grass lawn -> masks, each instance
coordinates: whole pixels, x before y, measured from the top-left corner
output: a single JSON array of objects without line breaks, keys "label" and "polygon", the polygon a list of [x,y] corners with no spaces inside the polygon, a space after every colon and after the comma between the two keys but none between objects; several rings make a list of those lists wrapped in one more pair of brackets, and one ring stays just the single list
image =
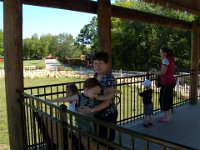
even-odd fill
[{"label": "grass lawn", "polygon": [[[27,66],[44,66],[45,64],[45,60],[24,60],[23,63],[24,63],[24,67]],[[4,62],[0,62],[0,69],[3,69],[4,67]]]},{"label": "grass lawn", "polygon": [[[141,97],[138,94],[138,92],[133,92],[137,89],[136,85],[131,85],[133,86],[127,85],[121,85],[123,86],[117,88],[122,92],[121,98],[121,102],[118,106],[118,110],[120,110],[120,112],[118,116],[118,119],[124,119],[128,117],[131,117],[136,116],[143,113],[143,105]],[[8,139],[7,120],[6,105],[5,94],[5,90],[4,79],[0,79],[0,89],[1,93],[0,98],[0,136],[0,150],[2,144],[9,144]],[[79,81],[84,79],[76,78],[44,78],[38,79],[40,78],[36,78],[34,79],[25,79],[24,81],[25,87],[35,86],[44,85],[56,84],[68,82]],[[154,109],[158,109],[159,107],[158,97],[159,95],[158,90],[160,89],[154,89],[153,99],[154,105]],[[181,99],[175,96],[178,101],[182,101],[184,99]],[[61,91],[64,89],[60,88],[60,89]],[[58,94],[54,95],[57,96],[57,95]]]},{"label": "grass lawn", "polygon": [[41,60],[24,60],[23,62],[25,67],[26,66],[36,66],[41,64],[45,64],[45,60],[43,59]]},{"label": "grass lawn", "polygon": [[[6,146],[9,142],[8,141],[8,137],[7,120],[6,102],[5,91],[5,83],[4,79],[0,79],[0,92],[1,90],[0,99],[0,136],[0,149],[2,148],[5,143]],[[46,85],[50,84],[61,83],[74,81],[78,81],[82,79],[63,78],[57,79],[59,78],[46,78],[38,79],[40,78],[36,78],[34,79],[25,79],[24,81],[25,87],[32,86]]]},{"label": "grass lawn", "polygon": [[3,69],[4,67],[4,62],[0,62],[0,69]]}]

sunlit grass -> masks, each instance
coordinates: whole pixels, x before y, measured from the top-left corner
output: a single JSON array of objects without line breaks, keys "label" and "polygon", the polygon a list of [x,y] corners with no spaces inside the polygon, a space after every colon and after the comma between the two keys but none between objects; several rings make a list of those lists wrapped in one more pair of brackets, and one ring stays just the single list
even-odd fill
[{"label": "sunlit grass", "polygon": [[4,67],[4,62],[0,62],[0,69],[3,69]]},{"label": "sunlit grass", "polygon": [[[125,84],[127,85],[118,86],[118,89],[122,91],[121,97],[121,101],[119,105],[117,106],[119,111],[118,112],[118,120],[124,119],[135,116],[140,115],[143,113],[143,106],[142,99],[139,95],[137,89],[137,85],[132,84],[132,85]],[[7,118],[6,105],[5,88],[4,79],[0,79],[0,88],[1,92],[0,99],[0,136],[0,145],[3,144],[9,144],[8,139]],[[79,81],[83,80],[84,79],[76,78],[36,78],[34,79],[25,79],[24,81],[25,87],[40,86],[56,84],[63,83]],[[153,92],[153,96],[154,110],[159,108],[159,104],[158,100],[159,94],[159,89],[154,87]],[[55,87],[53,92],[63,92],[64,90],[62,86],[58,87]],[[56,98],[61,96],[62,98],[63,94],[55,94],[53,97],[49,95],[48,99]],[[176,96],[174,97],[176,101],[180,101],[180,102],[184,100],[183,98]],[[50,87],[49,89],[48,87],[46,92],[51,92],[51,91]],[[43,88],[42,90],[41,88],[41,94],[42,92]]]},{"label": "sunlit grass", "polygon": [[[24,60],[23,63],[24,67],[31,66],[36,66],[34,67],[41,66],[45,66],[45,60]],[[0,69],[3,69],[4,67],[4,62],[0,62]]]}]

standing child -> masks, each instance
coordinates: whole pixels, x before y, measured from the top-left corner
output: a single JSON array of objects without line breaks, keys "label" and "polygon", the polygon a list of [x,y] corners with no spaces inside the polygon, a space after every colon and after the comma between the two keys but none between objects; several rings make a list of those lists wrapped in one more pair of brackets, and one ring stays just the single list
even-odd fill
[{"label": "standing child", "polygon": [[[79,94],[77,86],[75,84],[69,83],[68,85],[67,83],[66,90],[66,97],[73,96],[74,95],[78,95]],[[70,103],[69,106],[69,110],[73,111],[77,110],[75,109],[76,101],[70,101],[72,102],[68,102]]]},{"label": "standing child", "polygon": [[143,98],[144,110],[144,122],[143,126],[146,127],[154,125],[152,123],[153,106],[152,99],[152,94],[153,90],[151,88],[151,81],[149,80],[145,80],[143,83],[144,87],[144,91],[140,93],[138,90],[140,96]]},{"label": "standing child", "polygon": [[68,83],[66,86],[66,97],[59,98],[51,100],[48,101],[51,102],[69,102],[69,110],[74,111],[76,111],[75,107],[76,103],[76,101],[66,100],[67,97],[71,97],[75,95],[78,95],[79,94],[78,89],[76,85],[72,83]]}]

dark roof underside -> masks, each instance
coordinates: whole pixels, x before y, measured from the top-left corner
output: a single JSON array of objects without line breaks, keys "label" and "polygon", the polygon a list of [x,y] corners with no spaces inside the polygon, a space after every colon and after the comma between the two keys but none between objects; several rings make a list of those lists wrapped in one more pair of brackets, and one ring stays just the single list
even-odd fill
[{"label": "dark roof underside", "polygon": [[156,4],[162,5],[162,6],[171,8],[180,10],[184,11],[188,11],[192,13],[194,13],[200,15],[200,0],[144,0],[144,1]]}]

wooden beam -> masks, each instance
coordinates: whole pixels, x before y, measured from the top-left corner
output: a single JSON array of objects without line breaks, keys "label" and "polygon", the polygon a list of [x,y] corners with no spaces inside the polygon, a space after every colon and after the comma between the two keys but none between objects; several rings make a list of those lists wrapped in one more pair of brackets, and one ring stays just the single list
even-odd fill
[{"label": "wooden beam", "polygon": [[199,49],[200,43],[199,45],[200,40],[199,35],[199,28],[195,22],[192,27],[192,34],[191,38],[192,37],[191,41],[192,45],[190,46],[192,46],[191,59],[191,68],[193,71],[192,78],[191,78],[190,95],[190,100],[191,98],[190,103],[192,104],[196,104],[197,102],[198,85],[199,82],[198,81],[199,62]]},{"label": "wooden beam", "polygon": [[[197,1],[195,2],[193,1],[195,0],[191,1],[186,0],[188,1],[173,0],[169,1],[169,0],[144,0],[146,2],[150,3],[154,3],[154,4],[162,6],[166,8],[171,8],[177,10],[182,10],[183,12],[188,11],[195,14],[199,15],[199,10],[198,8],[199,4]],[[196,6],[195,4],[196,3]]]},{"label": "wooden beam", "polygon": [[192,24],[189,22],[173,18],[163,16],[155,14],[144,12],[137,10],[115,6],[113,5],[111,8],[111,12],[113,17],[121,18],[125,19],[134,20],[142,22],[154,24],[167,26],[168,27],[173,27],[182,29],[187,30],[191,30],[191,28]]},{"label": "wooden beam", "polygon": [[111,7],[110,0],[98,0],[98,10],[97,8],[98,16],[98,47],[99,51],[101,51],[105,52],[109,54],[109,58],[108,69],[110,72],[112,69],[112,59],[111,42]]},{"label": "wooden beam", "polygon": [[[126,19],[139,21],[142,22],[155,24],[160,25],[165,25],[163,26],[178,28],[191,31],[192,29],[192,23],[178,19],[172,18],[154,14],[128,8],[121,7],[119,6],[111,5],[111,16],[114,17]],[[97,2],[86,0],[64,0],[66,1],[60,0],[23,0],[24,5],[25,4],[38,6],[42,6],[47,7],[64,9],[77,11],[89,13],[97,14]]]},{"label": "wooden beam", "polygon": [[23,3],[29,5],[40,6],[54,8],[64,9],[68,10],[77,11],[88,13],[98,14],[97,13],[97,2],[92,1],[88,0],[23,0]]},{"label": "wooden beam", "polygon": [[13,150],[24,150],[26,145],[24,133],[23,122],[23,114],[22,103],[21,98],[19,92],[18,94],[16,90],[23,91],[23,66],[22,43],[22,0],[7,0],[5,1],[4,2],[4,41],[5,63],[5,74],[6,96],[7,107],[8,123],[9,137],[10,145],[10,149]]}]

